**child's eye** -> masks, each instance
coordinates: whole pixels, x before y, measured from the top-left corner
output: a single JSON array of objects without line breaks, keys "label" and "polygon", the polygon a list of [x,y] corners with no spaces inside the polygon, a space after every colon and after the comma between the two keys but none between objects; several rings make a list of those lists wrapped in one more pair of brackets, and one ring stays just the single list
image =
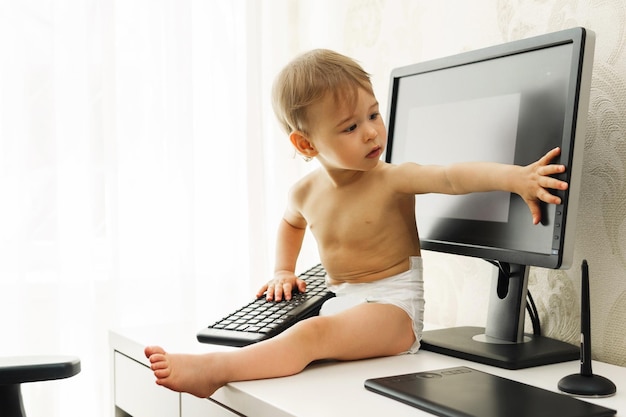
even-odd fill
[{"label": "child's eye", "polygon": [[370,120],[376,120],[380,115],[380,113],[376,112],[370,115]]},{"label": "child's eye", "polygon": [[354,131],[357,127],[357,126],[358,125],[354,124],[345,129],[345,132],[350,132]]}]

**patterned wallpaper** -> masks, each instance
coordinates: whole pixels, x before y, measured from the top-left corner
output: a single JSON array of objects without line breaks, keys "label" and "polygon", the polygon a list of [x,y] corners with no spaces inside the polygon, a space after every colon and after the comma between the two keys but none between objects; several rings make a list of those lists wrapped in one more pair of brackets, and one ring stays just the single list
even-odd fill
[{"label": "patterned wallpaper", "polygon": [[[579,222],[573,267],[568,270],[550,270],[532,267],[529,286],[539,310],[544,334],[574,344],[579,341],[580,262],[588,259],[591,274],[592,344],[594,358],[626,367],[626,17],[626,2],[622,0],[474,0],[470,2],[454,0],[348,0],[328,2],[326,6],[334,8],[334,22],[344,30],[338,36],[342,42],[329,45],[359,60],[372,75],[376,92],[383,109],[386,105],[389,73],[395,67],[581,25],[596,32],[596,48],[584,159],[582,191],[578,216]],[[484,325],[489,279],[484,277],[485,262],[431,253],[425,255],[427,301],[426,321],[438,325]],[[320,46],[302,37],[300,48]]]}]

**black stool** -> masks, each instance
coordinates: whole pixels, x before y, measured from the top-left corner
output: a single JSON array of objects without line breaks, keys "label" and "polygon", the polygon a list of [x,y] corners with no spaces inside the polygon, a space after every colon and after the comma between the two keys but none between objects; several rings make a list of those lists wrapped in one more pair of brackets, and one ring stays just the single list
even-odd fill
[{"label": "black stool", "polygon": [[25,413],[22,400],[21,389],[21,383],[51,380],[71,377],[79,373],[81,369],[80,361],[77,357],[61,356],[21,356],[19,357],[0,357],[0,409],[3,417],[25,417]]}]

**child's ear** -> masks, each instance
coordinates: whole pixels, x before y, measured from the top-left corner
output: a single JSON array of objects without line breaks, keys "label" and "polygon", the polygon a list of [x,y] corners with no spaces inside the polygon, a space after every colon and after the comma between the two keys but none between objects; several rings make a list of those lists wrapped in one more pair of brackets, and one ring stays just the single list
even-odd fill
[{"label": "child's ear", "polygon": [[302,155],[306,158],[312,158],[316,156],[318,152],[310,141],[304,133],[300,131],[295,131],[290,134],[290,140],[296,151]]}]

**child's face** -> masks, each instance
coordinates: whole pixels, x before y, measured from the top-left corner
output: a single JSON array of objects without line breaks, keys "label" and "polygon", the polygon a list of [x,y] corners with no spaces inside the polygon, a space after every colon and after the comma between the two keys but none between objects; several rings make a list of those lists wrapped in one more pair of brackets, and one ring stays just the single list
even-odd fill
[{"label": "child's face", "polygon": [[309,123],[311,127],[309,138],[318,153],[317,158],[327,169],[341,169],[367,171],[375,167],[386,146],[387,138],[385,126],[379,111],[378,102],[373,95],[362,89],[358,89],[358,94],[355,107],[338,101],[333,94],[328,94],[320,101],[312,105],[308,112]]}]

